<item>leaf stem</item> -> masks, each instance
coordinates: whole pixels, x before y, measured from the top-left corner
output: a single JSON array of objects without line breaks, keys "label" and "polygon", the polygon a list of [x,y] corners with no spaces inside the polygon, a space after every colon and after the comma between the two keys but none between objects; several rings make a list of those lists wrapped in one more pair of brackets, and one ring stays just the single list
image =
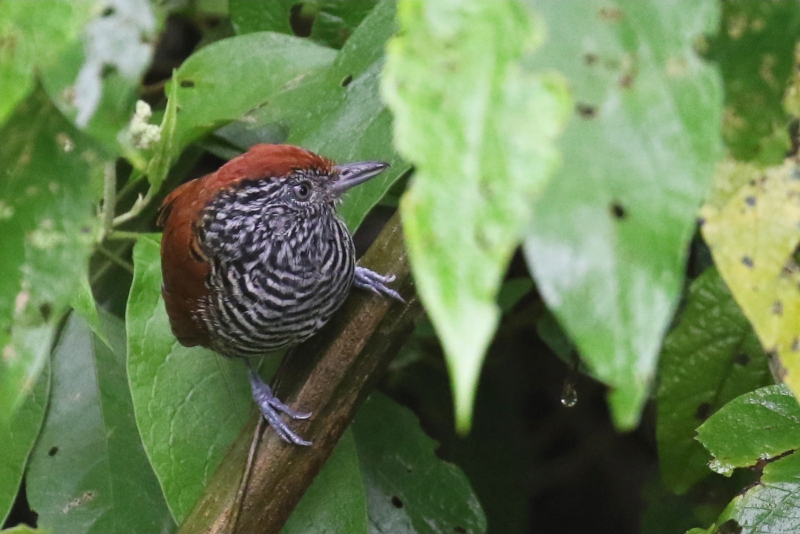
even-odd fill
[{"label": "leaf stem", "polygon": [[110,240],[136,240],[141,237],[142,234],[138,232],[132,232],[126,231],[114,230],[109,234],[104,237]]},{"label": "leaf stem", "polygon": [[116,170],[114,161],[107,161],[104,167],[104,183],[103,206],[103,237],[108,235],[113,231],[114,218],[116,203]]},{"label": "leaf stem", "polygon": [[134,266],[130,263],[124,260],[111,252],[101,245],[98,245],[96,250],[108,259],[113,263],[123,268],[133,274],[134,270]]},{"label": "leaf stem", "polygon": [[118,226],[136,217],[145,209],[155,196],[155,189],[151,186],[144,197],[140,196],[129,211],[114,218],[113,221],[113,227]]}]

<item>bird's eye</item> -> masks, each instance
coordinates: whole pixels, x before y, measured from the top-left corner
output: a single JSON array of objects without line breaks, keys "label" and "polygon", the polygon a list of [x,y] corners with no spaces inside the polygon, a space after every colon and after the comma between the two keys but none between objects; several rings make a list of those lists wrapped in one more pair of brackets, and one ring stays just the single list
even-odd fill
[{"label": "bird's eye", "polygon": [[311,194],[311,188],[310,184],[306,182],[303,182],[298,184],[293,187],[293,192],[296,199],[302,201],[308,200]]}]

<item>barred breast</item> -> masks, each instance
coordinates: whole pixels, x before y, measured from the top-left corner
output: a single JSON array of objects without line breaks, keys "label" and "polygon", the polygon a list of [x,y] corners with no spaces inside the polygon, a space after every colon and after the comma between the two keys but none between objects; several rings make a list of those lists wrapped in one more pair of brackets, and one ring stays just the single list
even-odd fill
[{"label": "barred breast", "polygon": [[[207,282],[209,294],[197,309],[198,318],[211,334],[212,349],[226,356],[243,357],[256,356],[304,341],[320,329],[345,300],[353,283],[355,268],[355,249],[347,227],[335,213],[333,205],[323,205],[311,216],[306,212],[294,217],[291,205],[276,202],[268,183],[261,182],[221,195],[205,209],[199,229],[200,247],[212,266]],[[259,202],[264,198],[272,198],[272,203]]]}]

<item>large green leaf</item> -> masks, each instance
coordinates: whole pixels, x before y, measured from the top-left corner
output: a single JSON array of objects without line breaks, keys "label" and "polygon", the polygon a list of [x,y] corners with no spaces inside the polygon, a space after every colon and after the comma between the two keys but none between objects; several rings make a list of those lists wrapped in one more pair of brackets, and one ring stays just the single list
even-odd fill
[{"label": "large green leaf", "polygon": [[102,171],[97,150],[83,135],[72,127],[51,104],[42,91],[37,91],[17,109],[0,133],[0,270],[0,348],[0,419],[9,418],[33,386],[50,350],[56,324],[79,287],[79,282],[85,275],[89,253],[96,234],[95,201],[100,191],[96,185]]},{"label": "large green leaf", "polygon": [[348,430],[343,435],[333,452],[300,501],[282,530],[280,534],[300,534],[314,532],[320,532],[358,534],[367,534],[369,530],[366,495],[359,467],[359,459],[352,431]]},{"label": "large green leaf", "polygon": [[11,420],[0,422],[0,451],[4,451],[0,458],[0,526],[4,523],[17,496],[29,455],[39,434],[44,418],[48,397],[50,378],[49,368],[45,367],[31,393]]},{"label": "large green leaf", "polygon": [[681,290],[687,246],[720,149],[721,89],[718,73],[698,58],[691,47],[698,36],[716,30],[719,6],[713,2],[637,0],[566,2],[548,0],[537,2],[550,32],[545,48],[533,58],[533,66],[556,68],[568,77],[578,111],[559,143],[564,163],[534,207],[534,216],[525,244],[525,252],[543,298],[577,346],[582,357],[596,375],[612,387],[610,398],[613,418],[620,429],[636,426],[650,387],[662,338],[674,311]]},{"label": "large green leaf", "polygon": [[298,38],[265,32],[220,40],[203,48],[188,59],[175,71],[167,89],[169,99],[161,127],[160,140],[151,147],[151,160],[147,169],[148,178],[155,191],[160,187],[172,163],[191,142],[267,103],[277,91],[293,86],[312,72],[330,64],[336,52]]},{"label": "large green leaf", "polygon": [[[190,510],[227,448],[243,425],[252,408],[244,364],[221,357],[205,349],[181,347],[172,335],[160,295],[159,247],[156,241],[148,237],[140,239],[133,252],[136,270],[128,308],[129,374],[137,421],[147,453],[175,518],[180,522]],[[373,525],[413,525],[416,532],[439,532],[425,529],[425,525],[449,525],[448,531],[460,524],[469,532],[483,532],[486,524],[476,499],[460,469],[435,459],[433,442],[423,435],[412,415],[384,399],[372,399],[360,411],[354,427],[358,452],[358,468],[353,459],[354,449],[347,441],[338,447],[333,460],[323,470],[287,525],[286,533],[322,529],[318,525],[340,525],[332,532],[358,532],[367,512]],[[405,532],[384,527],[377,531]]]},{"label": "large green leaf", "polygon": [[754,466],[761,472],[757,483],[749,486],[731,502],[716,523],[732,529],[724,531],[742,534],[781,534],[800,531],[800,455],[796,452],[800,445],[800,407],[788,388],[782,385],[767,387],[741,396],[730,402],[698,429],[698,440],[715,456],[711,468],[729,476],[734,468]]},{"label": "large green leaf", "polygon": [[657,435],[661,473],[665,484],[677,493],[683,493],[708,474],[708,454],[694,438],[696,428],[707,418],[733,398],[769,383],[771,378],[766,357],[754,332],[716,269],[710,268],[694,281],[689,291],[687,305],[680,318],[680,323],[665,339],[660,359],[659,371],[660,381],[658,392]]},{"label": "large green leaf", "polygon": [[464,431],[469,427],[476,384],[486,349],[501,316],[495,301],[507,264],[530,218],[533,203],[558,161],[553,142],[565,121],[570,104],[562,79],[520,67],[520,60],[542,41],[543,29],[529,9],[516,0],[490,2],[401,0],[398,9],[400,32],[388,45],[389,52],[383,86],[384,94],[395,115],[395,141],[401,153],[417,167],[415,177],[401,204],[405,235],[418,292],[444,346],[453,385],[457,426]]},{"label": "large green leaf", "polygon": [[78,39],[84,26],[92,14],[93,0],[38,0],[34,2],[27,0],[5,0],[0,3],[0,85],[2,92],[0,99],[0,125],[2,125],[16,106],[34,89],[34,68],[47,67],[57,60],[61,52],[73,44],[78,43]]},{"label": "large green leaf", "polygon": [[291,534],[303,532],[419,534],[458,533],[480,534],[486,532],[486,519],[467,479],[459,468],[437,458],[434,452],[438,444],[423,433],[415,416],[382,394],[375,393],[367,400],[358,413],[352,427],[344,436],[282,530],[282,534]]},{"label": "large green leaf", "polygon": [[394,32],[395,4],[393,0],[383,0],[370,14],[338,53],[332,65],[316,70],[286,86],[271,97],[269,102],[248,116],[246,122],[240,123],[238,131],[245,129],[288,130],[285,141],[299,145],[342,163],[367,160],[382,160],[391,164],[391,168],[369,182],[350,191],[339,211],[351,229],[357,228],[365,215],[384,195],[395,180],[408,170],[409,166],[397,155],[392,144],[392,116],[381,101],[378,89],[379,77],[384,61],[383,49],[386,41]]},{"label": "large green leaf", "polygon": [[337,52],[299,38],[268,32],[261,32],[221,40],[203,48],[186,60],[177,71],[171,83],[178,83],[176,93],[180,106],[180,114],[177,122],[176,137],[176,149],[178,153],[190,142],[228,122],[232,121],[259,107],[273,104],[274,95],[288,87],[293,87],[314,72],[331,64]]},{"label": "large green leaf", "polygon": [[136,419],[147,454],[158,478],[173,516],[179,523],[188,514],[227,449],[246,421],[252,409],[246,369],[242,362],[226,359],[206,349],[182,347],[172,335],[160,291],[161,281],[160,252],[157,237],[143,236],[134,247],[135,272],[127,308],[128,372]]},{"label": "large green leaf", "polygon": [[97,533],[170,532],[174,526],[157,481],[144,453],[135,423],[125,369],[125,330],[120,319],[101,311],[101,324],[111,345],[106,344],[93,334],[85,321],[73,313],[68,320],[54,353],[51,401],[44,427],[32,453],[26,481],[28,501],[38,516],[38,525],[53,532]]},{"label": "large green leaf", "polygon": [[418,534],[459,533],[479,534],[486,532],[487,524],[482,509],[464,473],[456,466],[440,460],[436,455],[437,443],[422,432],[417,418],[413,413],[380,394],[373,394],[360,409],[352,426],[355,437],[361,471],[366,491],[371,533]]},{"label": "large green leaf", "polygon": [[300,8],[299,18],[313,19],[310,30],[309,38],[322,44],[336,48],[340,48],[378,2],[378,0],[315,0],[299,3],[295,0],[275,0],[268,2],[254,2],[250,0],[230,0],[230,12],[232,24],[237,34],[250,33],[260,31],[271,31],[289,34],[294,34],[290,21],[294,10]]}]

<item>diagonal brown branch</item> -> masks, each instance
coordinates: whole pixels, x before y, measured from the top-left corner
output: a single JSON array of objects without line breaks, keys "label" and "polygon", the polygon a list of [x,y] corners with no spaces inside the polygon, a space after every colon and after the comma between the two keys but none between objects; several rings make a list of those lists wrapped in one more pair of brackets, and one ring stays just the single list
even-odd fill
[{"label": "diagonal brown branch", "polygon": [[[278,395],[296,409],[314,412],[310,421],[292,421],[293,428],[302,436],[315,442],[311,447],[298,447],[284,443],[269,427],[250,450],[258,414],[253,416],[229,451],[206,488],[203,495],[180,529],[179,533],[215,533],[253,532],[278,533],[353,418],[359,406],[374,387],[387,366],[409,335],[422,310],[415,294],[403,244],[399,215],[394,215],[360,263],[378,272],[395,274],[398,279],[391,285],[407,299],[406,305],[356,290],[335,317],[314,337],[297,348],[282,364],[276,376]],[[250,468],[242,475],[248,462]]]}]

